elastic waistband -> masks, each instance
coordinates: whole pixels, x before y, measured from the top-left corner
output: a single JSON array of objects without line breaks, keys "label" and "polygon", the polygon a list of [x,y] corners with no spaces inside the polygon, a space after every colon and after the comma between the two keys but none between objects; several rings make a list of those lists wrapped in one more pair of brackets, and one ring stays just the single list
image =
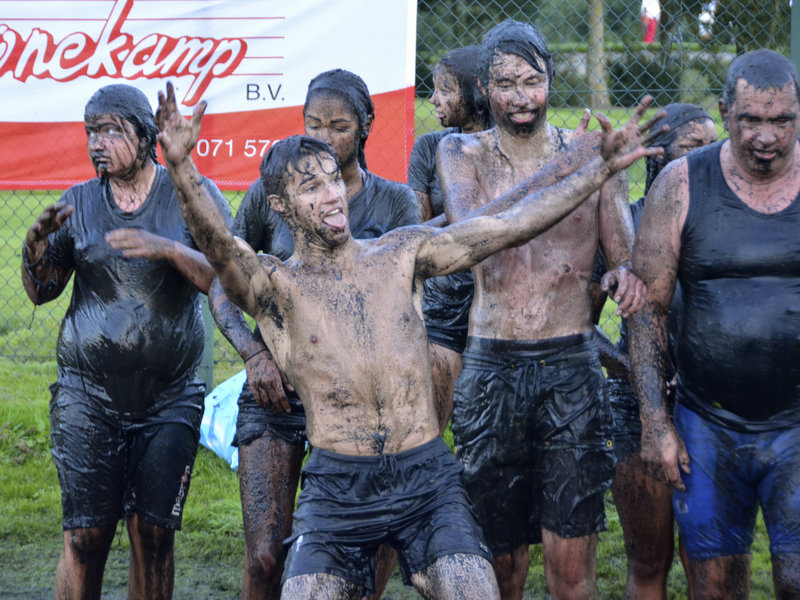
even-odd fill
[{"label": "elastic waistband", "polygon": [[512,340],[488,338],[469,336],[467,342],[465,350],[481,353],[500,353],[525,355],[530,354],[532,358],[536,358],[540,355],[565,351],[576,350],[592,341],[594,334],[593,330],[560,337],[532,340]]},{"label": "elastic waistband", "polygon": [[330,464],[368,466],[372,464],[379,466],[390,456],[400,467],[405,463],[417,463],[430,456],[436,456],[443,452],[451,453],[449,449],[441,437],[437,437],[416,447],[396,453],[390,454],[366,455],[348,455],[317,448],[312,448],[310,459],[319,464],[325,463]]}]

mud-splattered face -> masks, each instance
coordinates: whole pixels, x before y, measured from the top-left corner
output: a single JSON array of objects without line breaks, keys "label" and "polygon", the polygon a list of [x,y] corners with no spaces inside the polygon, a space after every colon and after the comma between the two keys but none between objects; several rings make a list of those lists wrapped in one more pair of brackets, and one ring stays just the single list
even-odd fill
[{"label": "mud-splattered face", "polygon": [[361,132],[359,126],[357,116],[343,100],[332,94],[320,93],[315,93],[309,102],[305,110],[304,118],[305,134],[327,143],[333,149],[340,166],[344,169],[358,160],[359,145]]},{"label": "mud-splattered face", "polygon": [[434,68],[433,76],[434,92],[431,98],[431,102],[435,106],[438,119],[443,127],[460,127],[466,122],[469,116],[463,92],[455,75],[446,66],[438,65]]},{"label": "mud-splattered face", "polygon": [[327,245],[336,246],[345,242],[350,236],[347,214],[346,188],[335,160],[328,154],[307,155],[302,159],[299,170],[289,167],[286,177],[285,193],[287,198],[286,211],[295,225],[309,234],[311,238],[316,237],[323,240]]},{"label": "mud-splattered face", "polygon": [[102,115],[85,120],[85,129],[87,136],[87,148],[90,160],[99,176],[107,175],[111,178],[125,179],[130,177],[141,168],[146,157],[146,149],[137,136],[132,124],[116,115]]},{"label": "mud-splattered face", "polygon": [[794,86],[790,81],[781,89],[769,89],[759,90],[740,79],[736,85],[736,96],[732,106],[728,107],[721,101],[720,111],[729,130],[731,149],[739,164],[751,175],[767,177],[781,173],[792,158],[800,129],[800,106]]},{"label": "mud-splattered face", "polygon": [[[545,124],[549,89],[549,84],[546,73],[538,71],[524,59],[517,55],[497,52],[489,71],[487,94],[492,112],[498,127],[518,135],[530,135]],[[538,65],[544,71],[542,63]]]},{"label": "mud-splattered face", "polygon": [[672,160],[680,158],[684,156],[693,150],[710,144],[717,141],[717,134],[715,124],[710,118],[698,121],[691,121],[680,127],[675,139],[666,150],[665,154]]}]

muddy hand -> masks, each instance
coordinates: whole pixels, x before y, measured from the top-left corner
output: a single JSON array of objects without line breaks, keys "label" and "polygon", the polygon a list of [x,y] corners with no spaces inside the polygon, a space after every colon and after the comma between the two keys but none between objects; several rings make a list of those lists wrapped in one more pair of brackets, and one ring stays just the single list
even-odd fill
[{"label": "muddy hand", "polygon": [[248,380],[251,390],[256,401],[263,408],[270,409],[275,413],[290,413],[290,406],[284,388],[283,377],[276,364],[268,352],[261,352],[255,354],[245,362]]},{"label": "muddy hand", "polygon": [[647,140],[645,135],[650,129],[665,113],[661,111],[642,125],[639,124],[645,112],[652,102],[652,97],[648,95],[639,103],[634,113],[627,123],[615,131],[612,127],[609,120],[604,114],[598,113],[596,117],[601,126],[602,134],[600,153],[606,165],[612,173],[625,169],[641,157],[656,156],[663,154],[663,148],[658,147],[648,148],[644,146]]},{"label": "muddy hand", "polygon": [[626,318],[631,316],[643,308],[646,300],[647,287],[627,266],[619,266],[603,275],[601,282],[601,289],[611,296],[618,305],[615,314]]},{"label": "muddy hand", "polygon": [[174,243],[173,241],[137,228],[121,228],[106,233],[105,240],[111,247],[122,252],[124,258],[144,258],[152,260],[166,259]]},{"label": "muddy hand", "polygon": [[682,491],[686,489],[682,479],[681,472],[690,473],[689,457],[682,440],[678,436],[672,425],[666,425],[653,434],[643,428],[641,452],[641,457],[648,468],[648,472],[657,479],[664,481],[676,489]]},{"label": "muddy hand", "polygon": [[28,245],[45,240],[49,234],[59,229],[67,218],[72,214],[74,207],[63,202],[48,206],[37,218],[27,232],[25,241]]},{"label": "muddy hand", "polygon": [[202,117],[207,105],[205,101],[200,101],[193,111],[191,120],[187,121],[179,112],[172,83],[167,82],[166,93],[159,91],[158,96],[159,105],[156,114],[156,123],[159,129],[158,139],[166,160],[170,163],[176,165],[184,160],[189,156],[199,137]]}]

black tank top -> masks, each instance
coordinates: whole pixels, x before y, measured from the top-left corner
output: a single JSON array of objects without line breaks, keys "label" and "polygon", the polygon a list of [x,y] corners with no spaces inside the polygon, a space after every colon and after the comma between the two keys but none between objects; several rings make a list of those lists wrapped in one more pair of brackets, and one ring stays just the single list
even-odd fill
[{"label": "black tank top", "polygon": [[719,142],[691,153],[687,158],[689,177],[689,208],[681,236],[681,252],[678,277],[683,290],[684,312],[678,347],[678,401],[716,423],[742,431],[756,432],[790,427],[800,423],[800,196],[779,213],[763,214],[747,206],[728,186],[722,173]]}]

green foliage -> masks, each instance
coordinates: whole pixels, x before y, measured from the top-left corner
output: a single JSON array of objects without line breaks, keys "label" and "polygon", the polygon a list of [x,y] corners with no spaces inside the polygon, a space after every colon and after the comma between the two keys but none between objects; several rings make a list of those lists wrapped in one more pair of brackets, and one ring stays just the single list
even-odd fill
[{"label": "green foliage", "polygon": [[611,84],[609,91],[613,106],[633,106],[645,94],[653,95],[656,107],[679,101],[681,96],[680,79],[681,70],[678,61],[671,55],[663,53],[654,54],[650,52],[635,52],[627,51],[611,64],[610,73]]}]

